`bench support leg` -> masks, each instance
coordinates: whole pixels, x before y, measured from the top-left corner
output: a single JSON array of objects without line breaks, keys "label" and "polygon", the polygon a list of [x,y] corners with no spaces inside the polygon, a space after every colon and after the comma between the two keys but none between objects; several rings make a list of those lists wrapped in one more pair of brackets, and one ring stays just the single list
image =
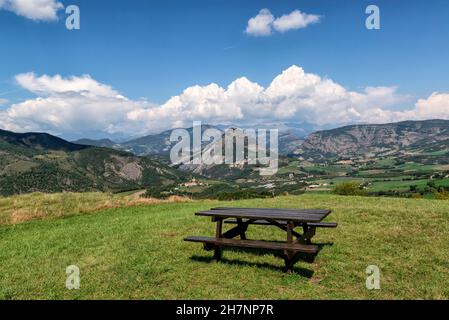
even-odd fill
[{"label": "bench support leg", "polygon": [[222,250],[221,248],[217,246],[214,250],[214,261],[215,259],[217,263],[218,262],[221,260],[222,256]]},{"label": "bench support leg", "polygon": [[285,251],[283,257],[285,262],[285,266],[284,271],[285,272],[290,274],[293,273],[293,269],[294,267],[296,254],[292,252]]}]

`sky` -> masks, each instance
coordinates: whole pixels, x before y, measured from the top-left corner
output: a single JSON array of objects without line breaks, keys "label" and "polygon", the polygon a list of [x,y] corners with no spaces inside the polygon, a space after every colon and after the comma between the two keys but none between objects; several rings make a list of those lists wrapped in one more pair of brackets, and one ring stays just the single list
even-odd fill
[{"label": "sky", "polygon": [[[352,123],[380,123],[397,121],[440,118],[449,119],[449,2],[445,0],[416,1],[410,0],[343,0],[339,1],[329,0],[182,0],[130,0],[126,1],[80,0],[0,0],[0,128],[19,132],[30,131],[43,131],[72,139],[78,138],[131,137],[189,125],[194,121],[213,124],[308,123],[318,128],[339,126]],[[380,11],[380,30],[368,30],[365,25],[367,5],[377,5]],[[80,30],[67,30],[65,8],[74,4],[80,8]]]}]

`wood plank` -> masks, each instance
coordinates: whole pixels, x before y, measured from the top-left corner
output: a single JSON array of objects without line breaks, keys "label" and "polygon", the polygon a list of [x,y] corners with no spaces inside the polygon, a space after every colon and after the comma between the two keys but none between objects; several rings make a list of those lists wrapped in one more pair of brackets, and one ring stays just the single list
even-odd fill
[{"label": "wood plank", "polygon": [[279,220],[299,222],[321,222],[331,212],[324,214],[317,214],[289,213],[273,213],[265,211],[266,212],[242,212],[230,210],[212,210],[210,211],[205,211],[197,212],[196,215],[201,216],[215,217],[228,218],[241,218],[261,220]]},{"label": "wood plank", "polygon": [[226,210],[239,211],[251,212],[260,211],[277,212],[284,213],[289,213],[293,212],[297,213],[314,214],[327,214],[331,212],[331,210],[319,209],[290,209],[268,208],[249,208],[227,207],[216,207],[211,209],[212,210],[222,211]]},{"label": "wood plank", "polygon": [[330,209],[325,211],[320,212],[316,212],[312,213],[308,212],[292,211],[285,211],[277,209],[264,210],[258,209],[249,210],[235,209],[220,210],[214,209],[216,210],[204,210],[208,212],[219,213],[229,214],[230,213],[253,214],[268,215],[266,214],[273,215],[298,215],[314,217],[316,216],[327,215],[331,213]]},{"label": "wood plank", "polygon": [[262,215],[295,215],[312,216],[310,217],[316,216],[325,215],[329,213],[328,211],[320,213],[312,213],[302,212],[288,211],[290,212],[275,210],[241,210],[235,209],[237,210],[202,210],[206,212],[217,213],[222,213],[227,214],[231,213],[252,214],[256,213]]},{"label": "wood plank", "polygon": [[210,244],[218,246],[227,247],[252,248],[257,249],[280,250],[284,250],[296,252],[300,252],[313,254],[317,253],[319,249],[318,246],[312,245],[308,245],[297,243],[292,243],[290,244],[286,243],[270,242],[266,241],[250,240],[228,239],[223,238],[201,237],[188,237],[183,240],[193,242]]},{"label": "wood plank", "polygon": [[[336,228],[338,225],[338,223],[332,222],[321,222],[319,223],[307,223],[308,225],[312,227],[323,228]],[[247,223],[253,225],[271,225],[273,224],[269,222],[264,220],[257,220],[253,221]],[[235,219],[228,219],[224,221],[227,224],[237,224],[237,220]],[[288,223],[285,221],[278,221],[278,223],[285,226]]]},{"label": "wood plank", "polygon": [[308,223],[308,225],[312,227],[323,228],[336,228],[338,227],[338,223],[334,222],[321,222],[319,223]]}]

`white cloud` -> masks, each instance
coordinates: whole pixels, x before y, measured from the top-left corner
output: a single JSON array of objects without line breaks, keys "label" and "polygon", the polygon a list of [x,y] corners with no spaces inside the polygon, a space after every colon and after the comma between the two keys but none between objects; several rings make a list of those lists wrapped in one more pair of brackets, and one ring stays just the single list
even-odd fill
[{"label": "white cloud", "polygon": [[292,66],[277,76],[266,89],[246,78],[237,79],[226,88],[222,88],[215,84],[202,87],[196,86],[185,90],[181,95],[173,97],[164,104],[154,108],[134,110],[128,115],[131,120],[147,122],[167,121],[171,124],[180,119],[188,122],[194,120],[202,120],[209,123],[222,123],[226,122],[241,123],[280,121],[305,121],[319,125],[340,124],[352,122],[370,122],[383,119],[375,117],[377,113],[382,114],[382,110],[403,101],[408,98],[397,93],[395,88],[382,87],[368,88],[361,92],[349,91],[342,86],[329,79],[322,78],[315,74],[307,73],[300,67]]},{"label": "white cloud", "polygon": [[98,136],[117,134],[133,136],[157,132],[171,128],[191,125],[193,121],[199,120],[211,124],[241,124],[268,123],[288,121],[306,122],[320,126],[328,125],[335,126],[351,123],[383,123],[408,119],[449,118],[449,93],[434,93],[429,98],[418,100],[413,108],[401,111],[394,111],[398,105],[410,100],[409,96],[399,94],[396,87],[368,87],[360,91],[349,90],[332,80],[312,73],[307,73],[299,66],[292,66],[278,75],[266,88],[244,77],[237,79],[225,88],[213,83],[205,86],[192,86],[160,105],[154,105],[145,100],[132,100],[125,97],[110,86],[99,82],[87,75],[64,78],[59,75],[51,76],[28,73],[16,76],[17,83],[25,89],[37,95],[37,97],[10,106],[5,110],[0,112],[0,128],[16,131],[44,131],[69,137]]},{"label": "white cloud", "polygon": [[29,91],[37,94],[48,95],[66,93],[77,93],[81,95],[94,96],[117,96],[119,94],[109,86],[100,83],[91,78],[88,74],[80,77],[72,77],[65,79],[58,75],[52,77],[45,75],[38,77],[33,73],[24,73],[16,76],[15,78],[18,84],[23,88]]},{"label": "white cloud", "polygon": [[[100,83],[88,76],[62,78],[59,74],[52,77],[45,75],[39,77],[32,73],[16,75],[16,82],[25,89],[38,95],[36,99],[31,99],[12,105],[4,111],[0,112],[0,125],[6,129],[16,131],[45,131],[57,134],[76,136],[81,136],[88,132],[113,134],[125,132],[132,136],[135,129],[132,124],[127,118],[127,113],[133,110],[143,108],[149,108],[150,104],[143,100],[132,101],[124,97],[110,87]],[[134,132],[138,135],[143,132]]]},{"label": "white cloud", "polygon": [[63,4],[56,0],[0,0],[0,9],[7,10],[13,12],[18,15],[34,20],[42,20],[49,21],[58,19],[57,14],[58,11],[63,8]]},{"label": "white cloud", "polygon": [[419,99],[416,104],[414,109],[396,113],[398,117],[400,117],[403,119],[449,119],[449,93],[442,93],[434,92],[426,99]]},{"label": "white cloud", "polygon": [[274,17],[268,9],[262,9],[257,16],[253,17],[254,18],[249,19],[247,27],[245,32],[250,35],[259,36],[266,36],[272,34],[272,26],[274,19]]},{"label": "white cloud", "polygon": [[304,28],[311,24],[319,23],[320,19],[320,16],[311,14],[304,13],[299,10],[294,10],[294,11],[277,19],[273,22],[273,26],[276,31],[281,32],[286,32],[290,30],[294,30]]},{"label": "white cloud", "polygon": [[0,106],[6,105],[9,101],[6,99],[4,99],[0,98]]},{"label": "white cloud", "polygon": [[249,19],[245,32],[249,35],[256,36],[269,36],[275,31],[283,33],[291,30],[295,30],[307,27],[308,25],[318,23],[321,18],[320,16],[311,14],[304,13],[299,10],[295,10],[289,14],[286,14],[276,19],[270,11],[266,8],[261,10],[258,15]]}]

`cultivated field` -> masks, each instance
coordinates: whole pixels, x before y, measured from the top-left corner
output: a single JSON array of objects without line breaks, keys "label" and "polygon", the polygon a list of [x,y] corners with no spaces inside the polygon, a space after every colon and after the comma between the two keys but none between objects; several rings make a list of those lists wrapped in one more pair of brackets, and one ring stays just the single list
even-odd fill
[{"label": "cultivated field", "polygon": [[[208,299],[212,298],[235,299],[395,299],[424,298],[449,299],[449,201],[355,197],[348,197],[314,194],[232,202],[201,201],[153,203],[130,203],[130,200],[108,201],[109,195],[89,195],[91,201],[83,201],[83,195],[35,195],[0,199],[0,214],[2,221],[0,228],[0,299],[119,299]],[[225,251],[223,262],[213,263],[210,252],[203,251],[201,245],[182,242],[183,237],[191,235],[213,235],[214,227],[208,218],[194,217],[194,212],[218,205],[263,207],[326,208],[335,210],[328,220],[339,222],[339,228],[331,230],[319,230],[315,242],[322,244],[321,252],[313,262],[301,261],[296,265],[296,273],[292,275],[281,273],[283,261],[267,252]],[[381,270],[381,290],[370,291],[365,288],[365,268],[370,265],[377,265]],[[81,289],[68,291],[65,287],[67,265],[77,265],[81,272]],[[264,227],[251,227],[248,238],[280,239],[284,234],[275,229]],[[27,212],[36,207],[34,216],[24,219],[11,219],[11,215],[18,207]],[[105,204],[96,206],[99,200]]]}]

